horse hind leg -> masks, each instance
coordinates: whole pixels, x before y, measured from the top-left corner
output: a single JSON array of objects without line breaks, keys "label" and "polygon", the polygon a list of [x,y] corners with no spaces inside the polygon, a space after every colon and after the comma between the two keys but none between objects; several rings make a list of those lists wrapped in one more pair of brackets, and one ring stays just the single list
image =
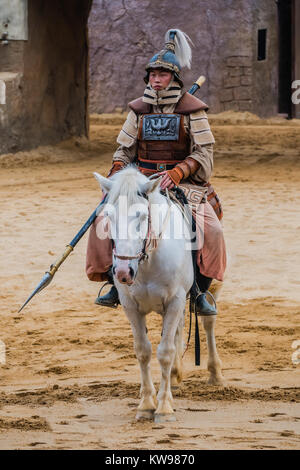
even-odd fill
[{"label": "horse hind leg", "polygon": [[182,381],[182,367],[184,347],[183,340],[184,318],[185,312],[184,310],[182,317],[179,322],[176,332],[175,337],[175,355],[171,371],[171,386],[173,390],[178,388]]},{"label": "horse hind leg", "polygon": [[224,381],[221,368],[222,364],[217,352],[214,329],[216,320],[215,314],[210,316],[201,316],[201,321],[204,327],[206,334],[207,345],[208,351],[208,362],[207,366],[210,376],[208,380],[208,384],[213,385],[223,385]]},{"label": "horse hind leg", "polygon": [[[223,287],[223,281],[219,281],[214,279],[213,280],[209,288],[209,290],[214,297],[215,301],[217,301],[220,296],[221,291]],[[208,299],[209,301],[209,298]]]}]

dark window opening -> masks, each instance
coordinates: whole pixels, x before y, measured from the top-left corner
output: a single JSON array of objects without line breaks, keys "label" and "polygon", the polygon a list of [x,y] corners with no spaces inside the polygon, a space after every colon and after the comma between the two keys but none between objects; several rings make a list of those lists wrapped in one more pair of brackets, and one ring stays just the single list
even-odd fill
[{"label": "dark window opening", "polygon": [[278,90],[279,94],[278,111],[281,114],[287,114],[288,117],[291,117],[292,109],[291,93],[292,93],[291,87],[292,77],[292,0],[278,0],[277,7],[278,5],[278,20],[279,42],[279,75]]},{"label": "dark window opening", "polygon": [[266,58],[266,53],[267,33],[267,29],[259,29],[258,32],[258,43],[257,60],[260,61],[265,60]]}]

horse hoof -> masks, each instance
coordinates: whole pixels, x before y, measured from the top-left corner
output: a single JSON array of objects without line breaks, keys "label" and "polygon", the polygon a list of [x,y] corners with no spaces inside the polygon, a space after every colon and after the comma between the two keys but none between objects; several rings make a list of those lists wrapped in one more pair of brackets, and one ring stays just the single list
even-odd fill
[{"label": "horse hoof", "polygon": [[136,415],[136,419],[137,421],[148,420],[153,420],[154,414],[154,410],[138,410]]},{"label": "horse hoof", "polygon": [[223,378],[217,377],[210,377],[207,382],[208,385],[218,386],[222,386],[224,385],[224,381]]},{"label": "horse hoof", "polygon": [[159,414],[154,414],[154,419],[155,423],[173,422],[177,421],[174,413],[168,413],[164,414],[158,413]]}]

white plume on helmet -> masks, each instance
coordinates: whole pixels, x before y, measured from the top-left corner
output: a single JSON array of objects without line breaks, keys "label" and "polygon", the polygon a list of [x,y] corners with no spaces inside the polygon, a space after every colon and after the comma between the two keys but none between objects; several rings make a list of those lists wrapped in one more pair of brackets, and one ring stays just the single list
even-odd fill
[{"label": "white plume on helmet", "polygon": [[174,39],[175,47],[175,54],[181,67],[186,67],[190,69],[191,67],[192,53],[191,48],[189,43],[193,44],[190,38],[187,34],[183,32],[179,29],[169,29],[165,35],[165,40],[166,42],[170,41],[170,33],[177,32]]}]

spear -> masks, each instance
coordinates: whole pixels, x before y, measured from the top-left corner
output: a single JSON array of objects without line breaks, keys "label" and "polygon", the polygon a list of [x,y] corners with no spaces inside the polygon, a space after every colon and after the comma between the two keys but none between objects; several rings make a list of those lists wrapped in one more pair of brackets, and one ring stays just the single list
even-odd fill
[{"label": "spear", "polygon": [[35,295],[49,285],[58,269],[61,265],[66,259],[83,236],[94,221],[98,215],[101,207],[104,203],[106,199],[106,196],[100,203],[76,235],[68,245],[62,255],[55,263],[50,266],[49,271],[46,271],[42,279],[38,285],[19,310],[18,313],[24,308]]},{"label": "spear", "polygon": [[[61,265],[66,259],[73,250],[76,245],[92,224],[98,215],[101,207],[104,203],[106,199],[106,196],[101,202],[82,227],[70,243],[67,245],[65,250],[62,255],[55,263],[50,266],[49,271],[46,271],[42,279],[38,285],[19,310],[18,312],[19,314],[22,310],[36,294],[40,292],[49,285],[58,269]],[[191,87],[188,92],[193,95],[202,85],[206,79],[204,76],[200,76],[196,82]]]},{"label": "spear", "polygon": [[188,91],[188,93],[193,95],[198,89],[202,86],[206,79],[205,76],[201,75]]}]

